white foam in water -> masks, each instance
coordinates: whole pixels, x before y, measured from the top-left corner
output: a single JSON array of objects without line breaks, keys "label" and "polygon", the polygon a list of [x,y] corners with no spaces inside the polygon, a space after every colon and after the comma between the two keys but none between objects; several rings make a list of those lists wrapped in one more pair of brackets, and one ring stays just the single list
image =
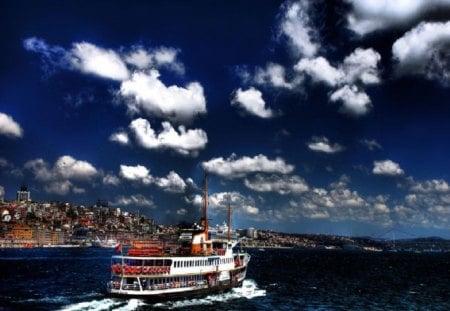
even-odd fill
[{"label": "white foam in water", "polygon": [[84,310],[95,311],[112,310],[127,311],[136,310],[140,306],[146,305],[142,300],[136,299],[123,300],[105,299],[100,300],[95,300],[78,303],[74,304],[64,307],[61,311],[78,311]]},{"label": "white foam in water", "polygon": [[122,303],[118,301],[114,301],[113,299],[104,299],[100,300],[95,300],[77,303],[65,307],[60,311],[73,311],[84,310],[95,311],[110,310],[122,304]]},{"label": "white foam in water", "polygon": [[147,304],[142,301],[143,300],[135,299],[130,299],[126,305],[124,306],[119,307],[119,308],[113,310],[125,311],[134,310],[136,310],[139,306],[143,306]]},{"label": "white foam in water", "polygon": [[257,283],[253,280],[244,280],[242,286],[237,288],[233,288],[232,291],[225,293],[206,296],[205,298],[184,300],[180,301],[161,303],[156,304],[155,307],[161,307],[171,309],[186,308],[186,307],[202,305],[212,305],[218,302],[222,302],[229,301],[235,299],[244,298],[251,299],[257,297],[266,296],[266,290],[262,290],[257,288]]}]

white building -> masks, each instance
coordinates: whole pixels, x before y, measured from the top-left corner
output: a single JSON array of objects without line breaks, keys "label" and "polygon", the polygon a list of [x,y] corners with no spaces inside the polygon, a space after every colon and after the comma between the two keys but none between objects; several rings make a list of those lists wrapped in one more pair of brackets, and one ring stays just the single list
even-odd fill
[{"label": "white building", "polygon": [[30,192],[25,185],[22,185],[19,191],[17,191],[16,200],[17,201],[31,201],[31,196]]}]

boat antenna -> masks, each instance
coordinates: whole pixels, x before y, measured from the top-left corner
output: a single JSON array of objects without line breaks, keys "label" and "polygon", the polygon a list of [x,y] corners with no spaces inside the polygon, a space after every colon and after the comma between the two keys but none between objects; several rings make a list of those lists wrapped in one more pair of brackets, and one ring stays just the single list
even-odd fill
[{"label": "boat antenna", "polygon": [[206,235],[207,238],[208,236],[208,190],[207,177],[207,173],[205,170],[204,175],[204,189],[203,187],[204,195],[204,211],[203,209],[204,215],[203,214],[204,221],[204,231]]},{"label": "boat antenna", "polygon": [[228,198],[228,232],[227,234],[228,240],[229,243],[231,239],[231,212],[230,195]]}]

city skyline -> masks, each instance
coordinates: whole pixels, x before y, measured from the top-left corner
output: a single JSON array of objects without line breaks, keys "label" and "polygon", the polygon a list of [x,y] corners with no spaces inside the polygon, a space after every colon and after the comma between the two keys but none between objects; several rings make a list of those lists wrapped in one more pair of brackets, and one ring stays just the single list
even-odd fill
[{"label": "city skyline", "polygon": [[82,3],[75,1],[45,1],[6,1],[0,4],[5,46],[0,53],[1,70],[0,103],[0,199],[13,200],[22,183],[27,185],[34,201],[56,200],[89,205],[100,199],[109,201],[111,207],[140,212],[163,224],[198,220],[201,214],[203,173],[208,172],[210,216],[214,224],[226,221],[228,201],[233,208],[233,223],[238,227],[251,227],[286,232],[374,236],[393,227],[418,235],[450,237],[450,161],[446,142],[450,133],[449,87],[450,83],[450,3],[444,0],[399,2],[346,0],[338,1],[179,1],[125,1]]}]

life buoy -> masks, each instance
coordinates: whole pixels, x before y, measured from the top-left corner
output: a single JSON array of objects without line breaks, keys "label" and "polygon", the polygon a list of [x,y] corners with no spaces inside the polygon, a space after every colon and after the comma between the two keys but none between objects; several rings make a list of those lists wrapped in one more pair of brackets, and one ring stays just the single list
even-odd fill
[{"label": "life buoy", "polygon": [[148,274],[149,270],[149,267],[145,266],[142,268],[142,273],[147,274]]},{"label": "life buoy", "polygon": [[143,267],[140,266],[136,267],[136,272],[137,274],[141,274],[142,270],[142,268]]}]

